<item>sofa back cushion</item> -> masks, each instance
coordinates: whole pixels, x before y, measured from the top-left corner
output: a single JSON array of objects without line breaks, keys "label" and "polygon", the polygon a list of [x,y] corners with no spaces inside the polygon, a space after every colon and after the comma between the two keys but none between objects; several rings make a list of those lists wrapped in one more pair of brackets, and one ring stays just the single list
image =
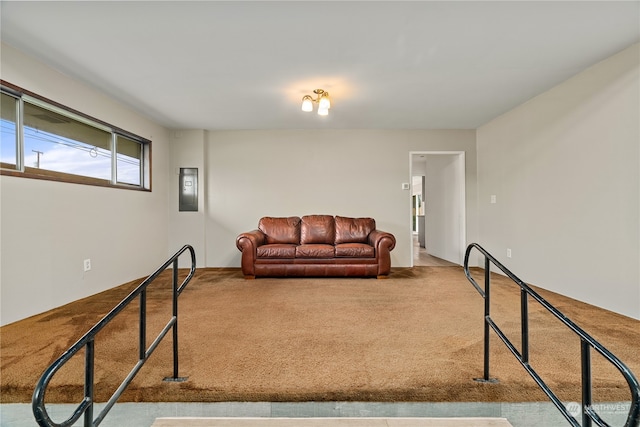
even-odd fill
[{"label": "sofa back cushion", "polygon": [[376,227],[374,218],[353,218],[336,216],[335,219],[336,235],[335,240],[335,244],[350,243],[367,243],[369,235]]},{"label": "sofa back cushion", "polygon": [[329,215],[308,215],[301,218],[301,233],[300,244],[326,244],[333,245],[335,240],[335,222],[333,216]]},{"label": "sofa back cushion", "polygon": [[300,225],[301,219],[298,217],[262,217],[259,222],[258,227],[266,236],[267,244],[300,244]]}]

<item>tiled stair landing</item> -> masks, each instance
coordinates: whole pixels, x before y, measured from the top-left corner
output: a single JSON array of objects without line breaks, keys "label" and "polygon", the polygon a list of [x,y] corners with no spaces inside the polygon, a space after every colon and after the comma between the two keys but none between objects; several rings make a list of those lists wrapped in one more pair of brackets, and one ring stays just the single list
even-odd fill
[{"label": "tiled stair landing", "polygon": [[346,418],[339,418],[157,418],[151,427],[513,427],[505,418]]}]

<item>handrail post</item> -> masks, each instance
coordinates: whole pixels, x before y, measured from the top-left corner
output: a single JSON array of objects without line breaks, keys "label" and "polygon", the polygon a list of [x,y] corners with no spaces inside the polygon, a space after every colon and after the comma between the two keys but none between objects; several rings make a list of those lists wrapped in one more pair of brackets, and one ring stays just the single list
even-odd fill
[{"label": "handrail post", "polygon": [[178,377],[178,335],[178,261],[179,260],[175,259],[173,265],[173,315],[175,319],[175,322],[173,326],[173,342],[174,364],[173,377],[175,381]]},{"label": "handrail post", "polygon": [[140,294],[140,302],[139,315],[140,319],[139,324],[139,360],[145,359],[146,355],[146,287]]},{"label": "handrail post", "polygon": [[89,405],[84,413],[84,427],[92,427],[93,421],[94,384],[94,356],[95,350],[93,338],[86,343],[85,350],[85,382],[84,389],[85,399],[89,399]]},{"label": "handrail post", "polygon": [[489,367],[490,349],[490,337],[489,322],[488,320],[490,316],[490,262],[489,258],[485,256],[485,286],[484,309],[484,381],[490,381]]},{"label": "handrail post", "polygon": [[592,404],[592,393],[591,368],[590,345],[581,337],[581,361],[582,383],[582,427],[592,427],[592,420],[588,413]]},{"label": "handrail post", "polygon": [[[178,350],[179,346],[178,335],[178,299],[181,290],[178,285],[178,259],[174,258],[172,266],[173,270],[172,275],[172,322],[173,350],[173,375],[170,377],[165,377],[162,381],[181,382],[186,381],[187,377],[178,377],[179,369],[179,358]],[[195,258],[192,258],[192,270],[195,265]]]},{"label": "handrail post", "polygon": [[523,289],[521,289],[521,334],[522,356],[523,362],[528,363],[529,361],[529,334],[528,307],[528,297],[527,292]]}]

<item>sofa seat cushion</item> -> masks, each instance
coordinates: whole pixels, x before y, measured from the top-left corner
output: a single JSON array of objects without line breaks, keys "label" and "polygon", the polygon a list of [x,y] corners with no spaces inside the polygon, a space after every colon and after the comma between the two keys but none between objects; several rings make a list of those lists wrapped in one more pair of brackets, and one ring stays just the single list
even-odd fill
[{"label": "sofa seat cushion", "polygon": [[300,223],[301,219],[298,217],[262,217],[259,222],[258,227],[266,236],[266,244],[300,244]]},{"label": "sofa seat cushion", "polygon": [[335,253],[336,257],[374,258],[375,254],[374,247],[368,244],[362,243],[345,243],[341,244],[337,244],[335,247]]},{"label": "sofa seat cushion", "polygon": [[375,220],[372,218],[353,218],[337,216],[335,218],[335,244],[348,243],[367,243],[369,234],[376,228]]},{"label": "sofa seat cushion", "polygon": [[300,233],[301,233],[300,242],[302,244],[324,244],[333,245],[335,241],[335,224],[334,217],[330,215],[308,215],[301,218]]},{"label": "sofa seat cushion", "polygon": [[287,258],[291,259],[295,258],[296,254],[296,245],[292,244],[268,244],[257,247],[257,258]]},{"label": "sofa seat cushion", "polygon": [[296,258],[333,258],[335,255],[335,248],[333,245],[321,244],[304,244],[296,247],[295,252]]}]

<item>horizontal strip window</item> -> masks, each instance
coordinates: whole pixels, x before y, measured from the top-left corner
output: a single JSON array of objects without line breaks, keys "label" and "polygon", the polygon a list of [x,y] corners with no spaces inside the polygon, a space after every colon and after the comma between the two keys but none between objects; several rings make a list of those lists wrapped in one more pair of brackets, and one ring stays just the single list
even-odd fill
[{"label": "horizontal strip window", "polygon": [[1,97],[0,110],[1,128],[0,151],[0,174],[101,186],[146,190],[151,190],[151,141],[145,139],[33,94],[1,80]]}]

